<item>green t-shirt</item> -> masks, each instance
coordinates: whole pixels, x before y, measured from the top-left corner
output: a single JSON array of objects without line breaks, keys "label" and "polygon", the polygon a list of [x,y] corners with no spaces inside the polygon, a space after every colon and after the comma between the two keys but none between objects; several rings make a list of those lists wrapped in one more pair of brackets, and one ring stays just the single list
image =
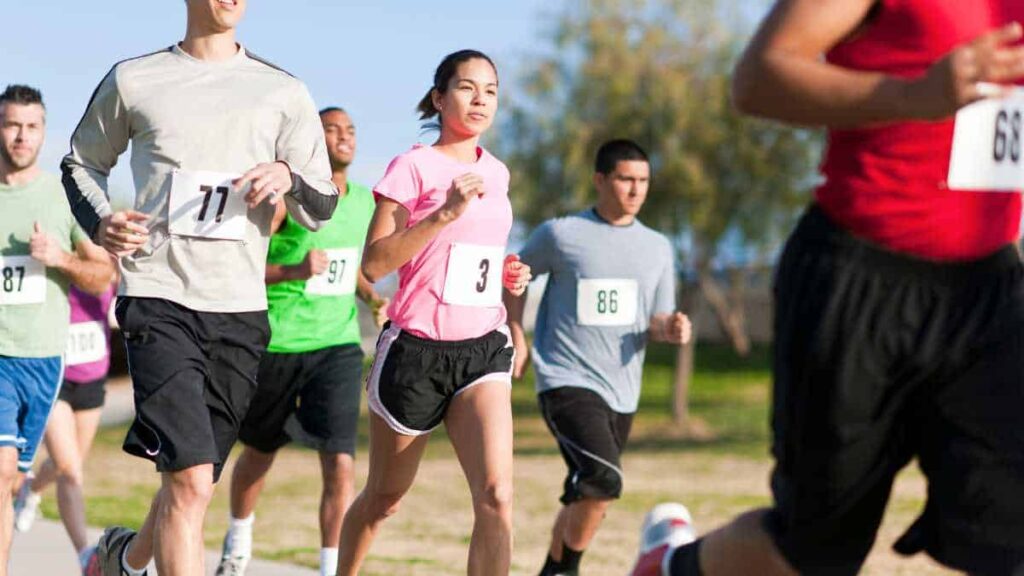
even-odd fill
[{"label": "green t-shirt", "polygon": [[36,221],[49,234],[57,240],[64,251],[73,252],[75,245],[85,237],[72,215],[62,185],[56,176],[44,173],[25,186],[0,185],[0,319],[0,355],[12,357],[49,357],[62,355],[65,351],[70,312],[67,277],[57,269],[45,268],[30,257],[29,243]]},{"label": "green t-shirt", "polygon": [[268,313],[272,337],[267,351],[279,353],[302,353],[339,345],[359,343],[361,338],[357,315],[355,288],[365,238],[375,205],[372,192],[364,186],[348,183],[346,195],[339,200],[333,219],[315,234],[300,226],[288,216],[279,230],[271,237],[267,264],[294,265],[302,262],[309,250],[316,248],[327,251],[331,263],[326,273],[314,279],[289,281],[269,285],[267,289]]}]

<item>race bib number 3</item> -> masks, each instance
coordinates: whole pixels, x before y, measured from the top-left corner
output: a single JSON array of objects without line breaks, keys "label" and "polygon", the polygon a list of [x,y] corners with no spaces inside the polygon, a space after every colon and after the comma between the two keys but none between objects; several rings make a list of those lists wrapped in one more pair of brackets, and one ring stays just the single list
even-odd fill
[{"label": "race bib number 3", "polygon": [[70,324],[69,333],[65,356],[65,362],[67,366],[73,366],[91,363],[101,360],[106,356],[106,337],[104,325],[99,321]]},{"label": "race bib number 3", "polygon": [[354,294],[356,290],[359,261],[359,251],[354,248],[325,250],[329,261],[328,267],[326,271],[307,280],[305,290],[306,294],[337,296]]},{"label": "race bib number 3", "polygon": [[949,189],[989,191],[1024,191],[1024,96],[1024,89],[1017,88],[1006,98],[985,100],[972,104],[960,110],[956,117],[950,166],[947,181]]},{"label": "race bib number 3", "polygon": [[445,303],[465,306],[492,307],[501,306],[502,272],[504,256],[504,246],[488,246],[453,243],[450,252],[442,299]]},{"label": "race bib number 3", "polygon": [[175,170],[172,175],[172,181],[169,205],[169,230],[172,235],[239,241],[245,239],[247,207],[244,200],[244,190],[236,190],[232,185],[232,181],[240,175],[220,172]]},{"label": "race bib number 3", "polygon": [[577,285],[577,320],[580,325],[593,326],[626,326],[636,323],[638,304],[638,285],[635,279],[579,279]]},{"label": "race bib number 3", "polygon": [[46,278],[44,265],[30,256],[0,256],[0,305],[15,305],[38,304],[44,303],[46,299]]}]

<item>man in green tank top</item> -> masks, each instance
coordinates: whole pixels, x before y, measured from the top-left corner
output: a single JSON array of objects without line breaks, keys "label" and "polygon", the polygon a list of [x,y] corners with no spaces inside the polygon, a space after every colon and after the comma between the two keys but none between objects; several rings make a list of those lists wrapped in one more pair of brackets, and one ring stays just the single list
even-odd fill
[{"label": "man in green tank top", "polygon": [[258,388],[239,432],[244,448],[231,477],[231,525],[226,536],[217,576],[241,576],[251,555],[253,513],[264,481],[277,450],[294,438],[320,451],[324,482],[320,510],[322,575],[333,575],[337,564],[337,546],[344,514],[354,495],[354,457],[363,360],[356,297],[362,298],[380,321],[387,300],[379,297],[360,272],[360,259],[375,200],[369,188],[348,181],[347,170],[354,157],[356,142],[355,127],[345,110],[329,107],[320,112],[333,173],[332,178],[340,193],[338,206],[330,222],[315,234],[300,226],[281,209],[274,219],[266,272],[268,311],[272,337],[258,374]]}]

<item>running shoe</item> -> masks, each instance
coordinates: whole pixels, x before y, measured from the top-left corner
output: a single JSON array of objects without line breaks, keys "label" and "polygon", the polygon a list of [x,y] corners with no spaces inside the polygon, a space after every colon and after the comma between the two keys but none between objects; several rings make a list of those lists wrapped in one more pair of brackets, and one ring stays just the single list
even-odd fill
[{"label": "running shoe", "polygon": [[216,571],[214,576],[244,576],[248,564],[251,558],[251,554],[239,553],[233,550],[232,543],[231,532],[229,531],[225,536],[222,548],[222,554]]},{"label": "running shoe", "polygon": [[668,574],[666,563],[672,550],[696,540],[696,535],[692,525],[691,515],[684,505],[676,503],[664,503],[656,506],[646,515],[642,529],[639,556],[630,576],[664,576]]},{"label": "running shoe", "polygon": [[30,530],[34,523],[39,513],[39,506],[43,496],[32,491],[32,484],[35,477],[30,471],[24,480],[13,504],[14,509],[15,529],[19,532],[26,532]]},{"label": "running shoe", "polygon": [[[124,549],[136,535],[135,531],[128,528],[115,526],[106,529],[99,540],[95,556],[100,576],[123,576],[123,571],[121,565],[121,559]],[[94,563],[91,558],[86,566],[90,566]]]}]

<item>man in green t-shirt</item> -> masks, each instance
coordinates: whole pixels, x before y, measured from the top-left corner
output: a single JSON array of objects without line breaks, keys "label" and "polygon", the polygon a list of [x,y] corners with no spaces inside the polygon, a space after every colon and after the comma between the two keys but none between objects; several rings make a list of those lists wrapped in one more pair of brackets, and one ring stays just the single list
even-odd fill
[{"label": "man in green t-shirt", "polygon": [[332,170],[332,179],[340,193],[337,209],[329,223],[315,234],[296,224],[282,210],[275,216],[266,273],[271,340],[259,370],[257,391],[238,435],[245,447],[233,471],[231,482],[231,521],[217,575],[241,576],[251,555],[252,527],[255,505],[276,451],[293,437],[320,451],[324,482],[320,510],[321,542],[321,575],[335,574],[338,542],[344,514],[354,495],[353,469],[363,361],[356,295],[370,307],[380,323],[386,300],[378,296],[360,272],[360,257],[375,203],[370,189],[348,181],[347,170],[355,155],[356,132],[350,116],[341,108],[326,108],[320,112]]},{"label": "man in green t-shirt", "polygon": [[74,221],[59,178],[41,171],[37,161],[45,136],[45,108],[39,91],[23,85],[9,85],[0,96],[0,576],[6,575],[13,524],[12,494],[21,474],[29,470],[61,383],[70,309],[68,299],[69,282],[92,294],[99,294],[110,284],[114,268],[105,251],[92,243]]}]

